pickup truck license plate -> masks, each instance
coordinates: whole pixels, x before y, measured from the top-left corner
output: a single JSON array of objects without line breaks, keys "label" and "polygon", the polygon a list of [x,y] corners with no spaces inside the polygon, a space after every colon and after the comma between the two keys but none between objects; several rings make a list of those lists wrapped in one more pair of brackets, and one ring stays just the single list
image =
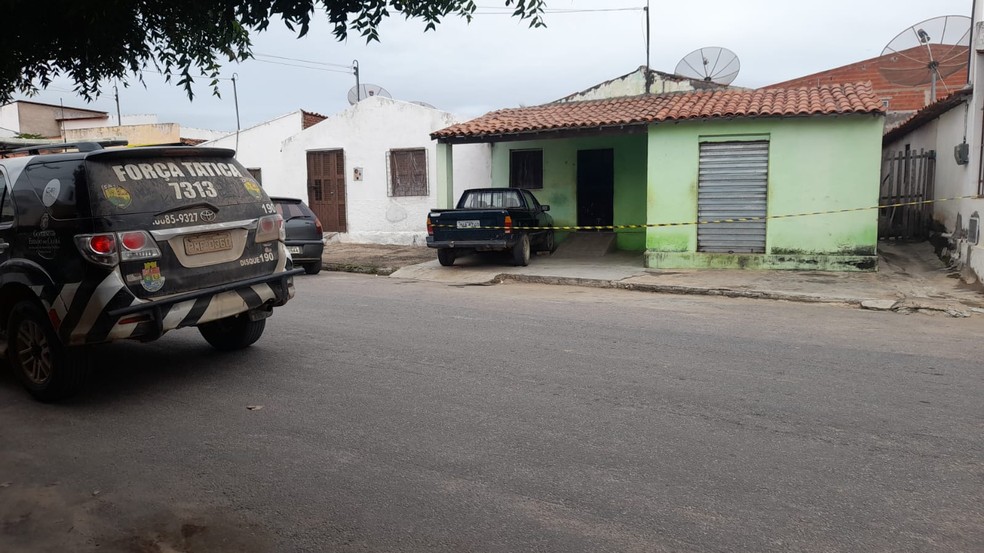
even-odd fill
[{"label": "pickup truck license plate", "polygon": [[457,223],[457,228],[461,229],[478,228],[480,227],[480,220],[458,220]]},{"label": "pickup truck license plate", "polygon": [[301,254],[302,252],[302,247],[298,246],[288,246],[287,249],[289,253],[294,254]]},{"label": "pickup truck license plate", "polygon": [[188,255],[198,255],[233,249],[232,248],[231,232],[217,232],[190,236],[184,238],[185,253]]}]

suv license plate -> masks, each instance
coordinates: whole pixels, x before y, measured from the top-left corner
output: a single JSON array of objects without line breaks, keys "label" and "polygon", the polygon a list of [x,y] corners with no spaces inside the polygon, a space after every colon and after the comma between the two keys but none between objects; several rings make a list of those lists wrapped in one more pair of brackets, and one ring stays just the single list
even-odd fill
[{"label": "suv license plate", "polygon": [[232,248],[231,232],[217,232],[205,234],[189,236],[184,238],[185,253],[188,255],[198,255],[233,249]]},{"label": "suv license plate", "polygon": [[478,228],[480,227],[480,220],[458,220],[457,223],[457,228],[461,229]]},{"label": "suv license plate", "polygon": [[287,247],[288,252],[292,254],[301,254],[302,252],[302,248],[298,246],[291,246]]}]

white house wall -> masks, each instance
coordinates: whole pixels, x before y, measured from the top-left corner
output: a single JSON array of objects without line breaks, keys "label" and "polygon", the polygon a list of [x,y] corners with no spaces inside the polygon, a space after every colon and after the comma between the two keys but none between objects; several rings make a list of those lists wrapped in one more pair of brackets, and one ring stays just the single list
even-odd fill
[{"label": "white house wall", "polygon": [[[641,95],[646,92],[646,81],[644,67],[639,70],[619,78],[613,79],[582,92],[563,99],[562,101],[577,101],[594,100]],[[659,94],[694,90],[693,86],[688,79],[675,80],[667,79],[658,74],[654,73],[651,88],[652,93]]]},{"label": "white house wall", "polygon": [[[436,142],[430,139],[431,132],[460,122],[453,114],[405,102],[376,96],[365,100],[289,138],[283,145],[284,175],[276,193],[307,199],[307,152],[322,150],[344,150],[347,232],[338,237],[344,242],[420,245],[425,244],[427,212],[437,206],[437,163]],[[388,192],[387,154],[391,149],[424,148],[427,152],[428,195],[415,197],[389,197]],[[455,197],[465,188],[491,186],[491,158],[488,145],[455,146],[453,150]],[[354,175],[356,168],[361,169],[361,180],[356,182]]]},{"label": "white house wall", "polygon": [[[896,151],[908,143],[914,148],[931,148],[937,151],[935,190],[934,198],[939,199],[972,196],[979,193],[979,180],[981,176],[981,144],[984,127],[984,53],[975,51],[971,68],[971,81],[975,87],[968,106],[961,105],[955,107],[935,120],[890,145],[890,151]],[[984,280],[984,240],[974,244],[967,239],[968,224],[972,214],[984,215],[984,199],[966,199],[940,202],[934,205],[934,219],[945,226],[950,245],[948,253],[951,261],[973,271],[979,280]],[[969,164],[961,166],[955,163],[953,154],[955,146],[963,142],[965,137],[970,146]],[[977,24],[984,20],[984,2],[977,2],[973,19],[975,23],[972,44],[977,45]]]},{"label": "white house wall", "polygon": [[[261,168],[262,186],[270,196],[290,196],[306,198],[303,185],[299,191],[288,184],[282,148],[283,140],[302,131],[302,111],[296,111],[238,132],[238,147],[236,159],[247,168]],[[237,134],[233,133],[199,145],[203,147],[216,147],[237,150]]]},{"label": "white house wall", "polygon": [[[965,105],[956,107],[943,115],[934,123],[938,128],[937,136],[936,187],[935,198],[954,198],[976,193],[975,164],[958,165],[954,157],[954,148],[963,141],[968,107]],[[934,219],[944,224],[947,229],[954,229],[957,222],[957,216],[964,206],[958,201],[945,201],[934,205]],[[962,225],[966,225],[969,213],[962,215]]]},{"label": "white house wall", "polygon": [[0,106],[0,128],[8,131],[12,133],[11,136],[20,132],[20,124],[18,106],[15,102],[7,105]]}]

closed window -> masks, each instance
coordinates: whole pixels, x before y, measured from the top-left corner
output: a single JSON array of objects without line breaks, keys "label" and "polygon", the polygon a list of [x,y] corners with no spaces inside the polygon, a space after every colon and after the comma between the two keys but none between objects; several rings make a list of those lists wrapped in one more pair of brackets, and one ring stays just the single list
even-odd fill
[{"label": "closed window", "polygon": [[262,187],[263,185],[261,168],[247,168],[247,170],[252,176],[258,184]]},{"label": "closed window", "polygon": [[510,153],[510,187],[516,188],[533,189],[543,189],[543,155],[542,150],[512,150]]},{"label": "closed window", "polygon": [[403,197],[410,196],[429,196],[427,172],[427,160],[426,149],[396,149],[388,151],[389,192],[389,196]]}]

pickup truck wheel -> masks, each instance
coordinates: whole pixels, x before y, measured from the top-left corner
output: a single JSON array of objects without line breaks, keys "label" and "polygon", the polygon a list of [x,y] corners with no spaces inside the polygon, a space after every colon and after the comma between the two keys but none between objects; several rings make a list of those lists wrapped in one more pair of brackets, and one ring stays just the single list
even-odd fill
[{"label": "pickup truck wheel", "polygon": [[453,266],[455,259],[455,253],[452,249],[448,248],[441,248],[437,251],[439,263],[443,266]]},{"label": "pickup truck wheel", "polygon": [[544,241],[543,250],[548,252],[552,254],[556,251],[557,247],[555,239],[554,230],[549,230]]},{"label": "pickup truck wheel", "polygon": [[517,243],[513,246],[512,253],[514,266],[526,266],[529,264],[530,256],[530,241],[528,235],[523,235]]},{"label": "pickup truck wheel", "polygon": [[309,275],[315,275],[320,273],[322,269],[322,264],[319,260],[318,262],[309,263],[304,266],[305,273]]},{"label": "pickup truck wheel", "polygon": [[250,320],[249,315],[245,313],[240,315],[221,319],[199,325],[198,330],[207,342],[215,348],[224,351],[231,351],[245,348],[253,344],[261,337],[265,327],[266,318],[254,321]]},{"label": "pickup truck wheel", "polygon": [[88,351],[83,348],[70,348],[63,346],[43,309],[33,301],[22,301],[12,308],[8,326],[9,360],[26,388],[38,401],[49,402],[66,398],[76,393],[84,384],[89,372]]}]

